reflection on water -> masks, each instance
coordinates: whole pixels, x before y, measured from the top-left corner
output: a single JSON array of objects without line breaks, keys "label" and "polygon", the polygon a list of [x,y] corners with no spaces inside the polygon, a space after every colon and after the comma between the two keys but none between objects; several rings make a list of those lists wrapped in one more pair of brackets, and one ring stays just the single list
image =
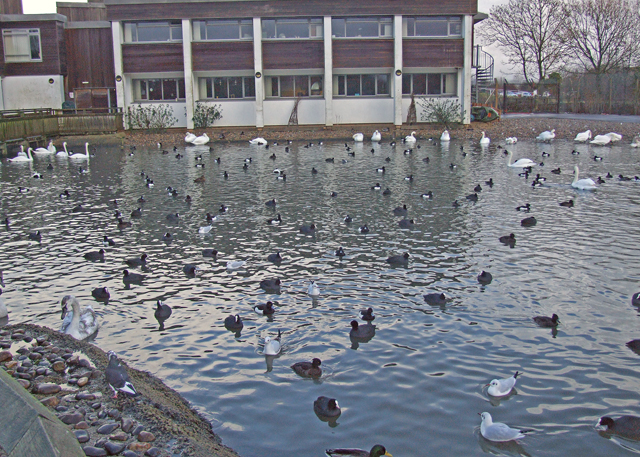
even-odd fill
[{"label": "reflection on water", "polygon": [[[545,164],[534,171],[548,178],[541,188],[506,165],[504,150],[454,142],[445,147],[422,139],[410,155],[400,146],[360,144],[347,152],[341,142],[305,147],[298,145],[262,147],[237,144],[179,149],[180,156],[139,148],[131,155],[118,148],[99,147],[95,157],[80,164],[60,157],[37,157],[30,164],[2,163],[0,216],[11,221],[0,230],[0,267],[4,272],[4,298],[10,310],[10,322],[33,322],[58,329],[61,297],[73,293],[84,307],[91,303],[103,323],[94,344],[117,353],[137,367],[154,373],[182,394],[211,421],[225,443],[246,456],[315,456],[332,447],[369,447],[378,441],[395,455],[609,455],[629,447],[601,437],[592,427],[600,415],[639,414],[638,356],[623,345],[638,335],[638,312],[629,299],[640,287],[639,182],[605,178],[640,175],[637,153],[626,145],[598,148],[559,141],[549,145],[522,142],[510,147],[515,159],[525,157]],[[486,410],[505,422],[537,430],[517,447],[477,443],[478,412]],[[349,322],[370,306],[375,314],[376,336],[352,349]],[[481,388],[492,379],[508,376],[518,370],[518,395],[494,403]],[[313,412],[313,402],[319,395],[339,399],[343,413],[329,428]],[[297,376],[289,365],[315,357],[322,359],[323,377],[314,383]],[[579,164],[581,176],[606,179],[595,193],[571,189],[573,165]],[[275,358],[262,356],[262,341],[282,330],[283,352]],[[531,317],[557,313],[562,321],[556,333],[536,326]],[[171,317],[159,328],[153,312],[158,299],[172,308]],[[240,333],[226,330],[223,319],[239,313],[245,325]],[[277,310],[270,319],[256,314],[252,308],[271,300]],[[106,286],[110,293],[109,301],[97,302],[90,292]],[[408,265],[389,265],[387,257],[409,253]],[[123,269],[145,276],[142,281],[123,283]],[[90,262],[83,255],[104,248],[105,261]],[[128,267],[123,260],[148,254],[145,265]],[[261,280],[281,279],[279,290],[261,289]],[[424,294],[446,294],[445,303],[426,303]],[[307,294],[310,279],[316,281],[322,294],[315,298]],[[483,270],[494,275],[491,284],[480,284],[476,276]],[[521,228],[521,220],[530,215],[537,219],[536,227]],[[499,238],[514,232],[516,245],[500,244]],[[479,183],[478,202],[465,199]],[[267,261],[267,255],[280,251],[282,262]],[[392,210],[407,205],[407,215],[395,216]],[[404,217],[415,222],[406,229],[397,225]],[[313,233],[300,233],[300,226],[315,224]],[[216,249],[218,256],[203,257],[203,249]],[[196,275],[184,273],[186,264],[197,267]],[[131,227],[117,223],[116,209]],[[529,215],[515,209],[529,202]],[[571,209],[558,204],[570,199],[576,204]],[[116,245],[102,247],[105,234]],[[27,235],[40,230],[39,243]],[[141,207],[140,217],[129,215]]]}]

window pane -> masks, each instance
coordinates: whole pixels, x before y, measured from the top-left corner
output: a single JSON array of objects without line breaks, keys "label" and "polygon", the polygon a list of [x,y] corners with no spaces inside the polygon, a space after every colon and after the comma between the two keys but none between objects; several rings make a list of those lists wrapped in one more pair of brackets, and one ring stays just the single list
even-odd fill
[{"label": "window pane", "polygon": [[296,97],[309,97],[309,76],[297,76],[293,79],[295,79],[295,91]]},{"label": "window pane", "polygon": [[206,78],[205,88],[206,92],[206,98],[210,99],[213,98],[213,86],[211,78]]},{"label": "window pane", "polygon": [[346,33],[348,37],[378,37],[378,21],[362,21],[354,20],[352,21],[347,21],[347,26]]},{"label": "window pane", "polygon": [[313,96],[322,96],[323,94],[323,84],[322,77],[320,76],[312,76],[310,79],[311,84],[310,89],[310,95]]},{"label": "window pane", "polygon": [[345,19],[333,19],[331,20],[332,28],[332,36],[335,37],[345,37]]},{"label": "window pane", "polygon": [[402,76],[402,94],[406,95],[410,95],[411,93],[411,79],[412,75],[404,74]]},{"label": "window pane", "polygon": [[162,100],[162,89],[161,80],[157,79],[152,80],[148,80],[148,100]]},{"label": "window pane", "polygon": [[388,95],[390,94],[389,85],[389,76],[386,74],[382,74],[380,75],[376,75],[377,85],[377,94],[380,95]]},{"label": "window pane", "polygon": [[448,25],[447,21],[443,20],[430,20],[428,21],[418,21],[416,24],[416,36],[448,36]]},{"label": "window pane", "polygon": [[207,40],[218,40],[239,39],[239,27],[237,21],[218,21],[207,23],[206,36]]},{"label": "window pane", "polygon": [[280,76],[280,97],[294,97],[294,77],[290,76]]},{"label": "window pane", "polygon": [[362,95],[375,95],[376,75],[362,75]]},{"label": "window pane", "polygon": [[182,78],[177,80],[178,88],[178,98],[181,99],[185,99],[186,97],[185,84],[185,80]]},{"label": "window pane", "polygon": [[461,18],[450,18],[449,21],[449,35],[461,35],[462,33],[462,23]]},{"label": "window pane", "polygon": [[30,55],[32,60],[37,60],[41,59],[40,48],[40,43],[39,36],[35,35],[36,36],[32,35],[28,38],[30,38]]},{"label": "window pane", "polygon": [[263,18],[262,23],[262,34],[263,38],[275,38],[275,20],[264,20]]},{"label": "window pane", "polygon": [[415,36],[415,19],[413,18],[405,18],[406,24],[406,36],[410,37]]},{"label": "window pane", "polygon": [[442,93],[441,88],[441,74],[428,74],[428,95],[438,95]]},{"label": "window pane", "polygon": [[182,25],[180,24],[172,24],[171,27],[171,39],[174,40],[182,40],[183,36],[182,35]]},{"label": "window pane", "polygon": [[140,81],[139,89],[140,88],[139,98],[143,100],[147,100],[148,99],[147,88],[147,82],[143,80]]},{"label": "window pane", "polygon": [[345,87],[346,81],[346,77],[344,76],[334,76],[333,93],[333,95],[340,95],[344,96],[346,94]]},{"label": "window pane", "polygon": [[229,94],[229,98],[243,98],[243,83],[241,77],[229,77],[228,80]]},{"label": "window pane", "polygon": [[166,80],[162,80],[163,92],[163,100],[173,100],[177,99],[177,87],[176,80],[168,79],[164,79]]},{"label": "window pane", "polygon": [[456,94],[457,90],[456,85],[456,74],[451,73],[453,74],[448,74],[444,75],[443,82],[443,88],[442,92],[446,94]]},{"label": "window pane", "polygon": [[255,79],[252,77],[245,77],[244,80],[244,96],[247,97],[255,97]]},{"label": "window pane", "polygon": [[414,74],[413,77],[413,93],[416,95],[424,95],[427,93],[426,90],[426,75],[424,74]]},{"label": "window pane", "polygon": [[278,38],[309,38],[309,25],[307,21],[301,22],[292,22],[285,20],[278,20],[276,26],[277,30]]},{"label": "window pane", "polygon": [[240,27],[241,38],[247,39],[252,38],[253,38],[253,26],[251,22],[247,23],[243,23],[243,21],[242,20]]},{"label": "window pane", "polygon": [[347,92],[347,96],[358,96],[361,94],[360,87],[360,75],[347,75],[346,78]]},{"label": "window pane", "polygon": [[226,78],[214,78],[213,82],[215,98],[228,98],[227,86],[227,82]]},{"label": "window pane", "polygon": [[147,24],[139,24],[137,29],[139,42],[169,41],[170,37],[170,30],[168,24],[164,22],[164,24],[151,25]]},{"label": "window pane", "polygon": [[271,95],[275,97],[279,96],[279,83],[278,85],[279,79],[276,77],[272,77],[271,80]]}]

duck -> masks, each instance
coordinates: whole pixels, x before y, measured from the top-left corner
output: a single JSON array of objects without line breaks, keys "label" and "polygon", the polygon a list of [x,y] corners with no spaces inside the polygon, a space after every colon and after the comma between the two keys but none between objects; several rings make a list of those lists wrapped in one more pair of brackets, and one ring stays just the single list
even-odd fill
[{"label": "duck", "polygon": [[163,234],[162,239],[164,241],[169,241],[173,240],[173,235],[169,232],[165,232],[167,233]]},{"label": "duck", "polygon": [[372,324],[367,323],[367,324],[360,325],[356,320],[352,320],[350,323],[351,328],[350,333],[350,338],[368,339],[374,337],[375,333],[376,326]]},{"label": "duck", "polygon": [[131,227],[132,225],[132,223],[128,221],[124,221],[122,218],[118,218],[118,228],[122,229],[124,228]]},{"label": "duck", "polygon": [[166,220],[171,221],[178,221],[180,217],[179,213],[171,213],[166,216]]},{"label": "duck", "polygon": [[537,221],[535,217],[533,216],[529,217],[528,217],[521,220],[521,226],[524,227],[532,227],[536,225],[537,223]]},{"label": "duck", "polygon": [[480,430],[483,437],[489,441],[498,442],[503,442],[515,440],[525,437],[526,430],[521,430],[509,427],[509,426],[503,423],[493,422],[491,414],[487,412],[480,413],[482,420]]},{"label": "duck", "polygon": [[282,256],[281,258],[280,252],[276,252],[268,255],[267,260],[268,261],[275,263],[278,263],[282,261]]},{"label": "duck", "polygon": [[309,225],[302,225],[299,229],[300,233],[307,234],[311,234],[315,233],[316,227],[313,223]]},{"label": "duck", "polygon": [[590,142],[590,144],[599,145],[606,145],[610,143],[612,141],[610,136],[606,135],[596,135]]},{"label": "duck", "polygon": [[199,270],[196,265],[191,264],[187,264],[183,266],[183,271],[186,275],[194,278]]},{"label": "duck", "polygon": [[256,137],[248,142],[252,145],[266,145],[269,143],[264,138],[260,137]]},{"label": "duck", "polygon": [[585,142],[591,139],[592,139],[592,134],[591,130],[586,130],[586,131],[578,133],[573,141],[578,142]]},{"label": "duck", "polygon": [[352,218],[348,213],[343,219],[343,221],[347,224],[349,224],[354,221],[353,220]]},{"label": "duck", "polygon": [[115,246],[116,244],[114,240],[109,238],[107,235],[104,235],[103,242],[103,246],[107,247],[111,246]]},{"label": "duck", "polygon": [[86,252],[83,256],[86,260],[95,261],[99,260],[104,261],[104,256],[105,252],[103,248],[98,251],[94,251]]},{"label": "duck", "polygon": [[493,179],[491,177],[489,180],[485,181],[485,185],[486,184],[491,188],[493,187],[494,183]]},{"label": "duck", "polygon": [[308,295],[313,296],[319,296],[320,294],[320,290],[316,283],[312,280],[307,290]]},{"label": "duck", "polygon": [[559,322],[559,318],[557,314],[553,314],[552,317],[544,316],[535,316],[533,319],[534,322],[541,327],[552,328],[558,327],[557,326]]},{"label": "duck", "polygon": [[441,135],[440,140],[441,141],[446,142],[450,141],[450,135],[448,131],[449,130],[444,130]]},{"label": "duck", "polygon": [[383,445],[377,444],[372,447],[370,451],[359,449],[347,449],[343,448],[335,449],[327,449],[325,453],[327,457],[372,457],[391,456]]},{"label": "duck", "polygon": [[202,145],[207,144],[210,140],[210,139],[206,133],[201,134],[203,135],[198,136],[191,141],[192,144],[197,145]]},{"label": "duck", "polygon": [[473,202],[477,202],[478,201],[478,197],[477,193],[472,193],[474,194],[470,194],[465,197],[468,200]]},{"label": "duck", "polygon": [[404,139],[404,143],[416,143],[417,141],[417,140],[415,136],[416,132],[414,131],[412,131],[410,135],[406,136]]},{"label": "duck", "polygon": [[346,255],[342,247],[339,247],[335,252],[335,256],[342,258],[343,257]]},{"label": "duck", "polygon": [[39,147],[33,150],[33,153],[38,154],[48,154],[55,153],[55,146],[53,146],[53,142],[51,140],[47,148]]},{"label": "duck", "polygon": [[573,180],[571,184],[572,187],[582,190],[593,190],[597,189],[597,185],[591,178],[587,178],[579,179],[579,169],[577,165],[574,165],[574,171],[575,175]]},{"label": "duck", "polygon": [[311,362],[306,362],[308,361],[294,363],[291,367],[297,375],[304,377],[317,378],[322,375],[322,370],[320,367],[322,361],[318,358],[313,358]]},{"label": "duck", "polygon": [[388,196],[392,194],[391,190],[387,187],[382,193],[383,196]]},{"label": "duck", "polygon": [[404,254],[391,256],[386,259],[387,263],[394,264],[406,265],[408,262],[410,256],[409,253],[405,252]]},{"label": "duck", "polygon": [[376,183],[375,185],[371,187],[371,190],[380,190],[381,188],[381,187],[380,183]]},{"label": "duck", "polygon": [[280,353],[281,349],[281,332],[282,331],[278,330],[278,335],[272,340],[268,335],[264,341],[264,346],[263,353],[266,355],[276,355]]},{"label": "duck", "polygon": [[482,284],[487,285],[491,283],[493,278],[491,273],[487,272],[483,270],[477,277],[478,282]]},{"label": "duck", "polygon": [[356,142],[362,142],[364,141],[364,137],[363,133],[357,133],[353,135],[353,140]]},{"label": "duck", "polygon": [[187,133],[184,139],[186,141],[184,142],[192,143],[197,137],[196,135],[191,132],[187,132]]},{"label": "duck", "polygon": [[371,321],[375,320],[375,315],[373,314],[373,310],[370,306],[368,309],[360,311],[360,318],[368,322],[373,322]]},{"label": "duck", "polygon": [[473,190],[474,190],[474,192],[478,193],[482,191],[483,190],[480,184],[479,184],[475,186]]},{"label": "duck", "polygon": [[398,222],[400,228],[406,229],[411,228],[414,226],[414,220],[412,219],[403,219]]},{"label": "duck", "polygon": [[[100,325],[94,311],[90,305],[81,310],[77,299],[72,295],[67,295],[62,298],[61,304],[62,310],[61,318],[63,320],[60,331],[69,335],[78,340],[83,340],[94,335],[99,329]],[[71,305],[71,312],[69,309]]]},{"label": "duck", "polygon": [[109,361],[108,365],[105,371],[105,377],[108,384],[114,393],[113,398],[117,398],[118,393],[121,392],[129,396],[138,396],[137,392],[132,383],[124,366],[121,365],[114,350],[107,353]]},{"label": "duck", "polygon": [[494,379],[484,387],[488,387],[487,393],[494,397],[507,396],[515,386],[516,382],[516,379],[520,374],[517,370],[514,375],[508,378],[500,379]]},{"label": "duck", "polygon": [[386,169],[383,165],[382,167],[377,168],[376,171],[376,172],[381,173],[385,173]]},{"label": "duck", "polygon": [[632,299],[632,305],[635,306],[640,307],[640,292],[636,292],[638,293],[633,294]]},{"label": "duck", "polygon": [[401,207],[399,206],[393,209],[393,214],[397,216],[406,216],[408,212],[408,210],[406,204],[402,204],[404,205]]},{"label": "duck", "polygon": [[253,307],[255,313],[262,315],[271,315],[275,313],[275,309],[273,306],[273,302],[269,301],[268,301],[264,304],[260,304]]},{"label": "duck", "polygon": [[555,129],[551,129],[550,131],[544,131],[539,134],[536,138],[537,142],[538,141],[548,142],[555,138]]},{"label": "duck", "polygon": [[424,294],[423,297],[426,302],[431,305],[438,306],[442,306],[452,300],[443,293],[430,293],[428,294]]},{"label": "duck", "polygon": [[366,224],[359,227],[358,230],[361,233],[369,233],[370,230]]},{"label": "duck", "polygon": [[265,206],[272,207],[276,207],[277,203],[276,199],[275,198],[270,200],[266,202],[265,201]]},{"label": "duck", "polygon": [[17,157],[8,159],[7,158],[8,162],[14,163],[29,162],[33,162],[33,158],[31,154],[32,148],[28,148],[26,155],[27,156],[22,156],[18,155]]},{"label": "duck", "polygon": [[35,231],[37,232],[31,232],[28,234],[28,238],[31,240],[41,242],[41,232],[39,231]]},{"label": "duck", "polygon": [[156,307],[154,312],[154,316],[157,321],[161,324],[171,316],[172,312],[172,308],[169,306],[163,303],[159,300],[157,300]]},{"label": "duck", "polygon": [[428,191],[428,192],[421,194],[421,198],[426,199],[433,199],[433,195],[432,191]]},{"label": "duck", "polygon": [[516,211],[529,212],[531,208],[530,205],[530,203],[526,203],[526,204],[516,207]]},{"label": "duck", "polygon": [[375,130],[372,135],[371,140],[373,142],[380,142],[382,138],[381,133],[377,130]]},{"label": "duck", "polygon": [[202,253],[203,257],[209,257],[214,258],[217,256],[218,252],[216,249],[208,248],[204,249],[203,248]]},{"label": "duck", "polygon": [[143,253],[139,258],[135,257],[136,258],[125,259],[125,261],[124,261],[128,266],[132,267],[141,266],[146,264],[147,254]]},{"label": "duck", "polygon": [[276,218],[272,218],[267,220],[267,224],[274,225],[280,224],[282,221],[282,219],[280,213],[278,213]]},{"label": "duck", "polygon": [[507,245],[515,245],[516,241],[515,235],[512,232],[511,234],[502,236],[499,239],[500,242]]},{"label": "duck", "polygon": [[614,420],[614,419],[608,416],[604,416],[599,419],[597,426],[603,427],[605,432],[612,433],[631,440],[640,441],[640,417],[625,415]]},{"label": "duck", "polygon": [[87,161],[90,157],[89,150],[89,143],[85,141],[85,152],[84,154],[78,153],[74,153],[69,155],[69,158],[74,159],[87,159]]},{"label": "duck", "polygon": [[522,168],[531,167],[536,165],[536,163],[531,160],[532,159],[524,158],[519,159],[515,162],[511,164],[512,156],[512,152],[508,150],[508,154],[507,163],[508,167],[518,168]]},{"label": "duck", "polygon": [[482,136],[480,140],[480,145],[489,145],[490,143],[490,138],[486,136],[484,131],[482,131]]},{"label": "duck", "polygon": [[567,207],[572,207],[574,206],[574,202],[571,198],[570,200],[562,202],[559,203],[560,206]]},{"label": "duck", "polygon": [[139,207],[139,208],[132,210],[130,214],[131,217],[141,217],[142,215],[142,208]]},{"label": "duck", "polygon": [[260,288],[268,292],[274,292],[279,293],[281,283],[280,279],[265,279],[260,282]]},{"label": "duck", "polygon": [[137,283],[142,282],[143,278],[144,280],[144,275],[135,273],[130,273],[127,269],[123,270],[123,281],[125,284],[132,283]]},{"label": "duck", "polygon": [[236,314],[237,315],[231,315],[226,318],[225,319],[224,324],[227,329],[233,331],[238,331],[242,330],[244,325],[242,320],[240,316]]},{"label": "duck", "polygon": [[92,291],[92,295],[96,300],[103,301],[107,301],[110,297],[110,292],[109,292],[107,287],[100,287],[98,288],[94,288]]},{"label": "duck", "polygon": [[319,396],[314,402],[314,411],[317,415],[321,417],[332,418],[338,418],[341,414],[341,410],[338,403],[335,399],[323,396]]}]

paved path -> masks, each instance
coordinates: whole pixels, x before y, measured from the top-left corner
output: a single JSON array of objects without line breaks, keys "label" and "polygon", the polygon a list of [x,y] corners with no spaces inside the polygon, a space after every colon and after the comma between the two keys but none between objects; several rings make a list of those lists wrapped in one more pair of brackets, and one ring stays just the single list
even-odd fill
[{"label": "paved path", "polygon": [[640,123],[640,116],[624,115],[596,114],[585,114],[563,113],[558,114],[552,113],[507,113],[500,116],[504,119],[536,118],[568,119],[583,120],[626,123]]}]

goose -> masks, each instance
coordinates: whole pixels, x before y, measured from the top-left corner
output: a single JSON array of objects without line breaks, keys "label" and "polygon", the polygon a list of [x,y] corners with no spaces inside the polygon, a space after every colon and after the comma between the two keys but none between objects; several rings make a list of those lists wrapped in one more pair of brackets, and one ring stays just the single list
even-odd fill
[{"label": "goose", "polygon": [[610,136],[606,135],[596,135],[590,142],[591,144],[598,145],[605,145],[609,144],[612,140]]},{"label": "goose", "polygon": [[579,179],[579,169],[577,165],[574,165],[574,171],[575,175],[572,183],[571,184],[572,187],[582,190],[593,190],[597,189],[596,183],[590,178]]},{"label": "goose", "polygon": [[186,141],[184,142],[192,143],[197,137],[196,135],[191,132],[187,132],[187,133],[184,139]]},{"label": "goose", "polygon": [[611,140],[611,142],[616,142],[621,140],[623,136],[614,132],[611,132],[606,134]]},{"label": "goose", "polygon": [[69,158],[76,159],[87,159],[87,161],[90,157],[89,152],[89,144],[87,141],[85,144],[85,154],[77,153],[73,153],[69,155]]},{"label": "goose", "polygon": [[319,417],[332,418],[336,418],[341,415],[341,411],[337,401],[334,399],[323,396],[319,396],[314,402],[314,411]]},{"label": "goose", "polygon": [[529,431],[512,428],[505,424],[497,422],[495,424],[492,420],[492,416],[487,411],[480,414],[482,419],[480,431],[484,438],[490,441],[499,442],[503,442],[515,440],[525,437],[525,433]]},{"label": "goose", "polygon": [[405,143],[416,143],[417,140],[415,136],[416,132],[412,130],[411,134],[405,137],[404,140]]},{"label": "goose", "polygon": [[495,397],[504,396],[508,395],[514,387],[516,383],[516,377],[520,374],[517,370],[514,375],[508,378],[500,379],[494,379],[488,384],[486,384],[488,394]]},{"label": "goose", "polygon": [[251,140],[249,140],[249,143],[253,145],[266,145],[269,143],[265,139],[261,137],[258,137]]},{"label": "goose", "polygon": [[263,353],[266,355],[276,355],[280,353],[281,349],[281,333],[279,329],[277,338],[271,339],[268,335],[264,341],[264,348]]},{"label": "goose", "polygon": [[522,168],[531,167],[536,165],[536,163],[531,160],[527,158],[522,158],[513,163],[511,163],[512,157],[512,152],[508,150],[508,154],[507,163],[508,167],[518,168]]},{"label": "goose", "polygon": [[4,300],[2,297],[2,289],[0,289],[0,319],[3,319],[7,317],[8,315],[8,311],[4,302]]},{"label": "goose", "polygon": [[444,130],[442,134],[441,135],[440,140],[444,142],[449,141],[450,141],[450,135],[448,131],[449,130]]},{"label": "goose", "polygon": [[137,396],[137,392],[132,384],[124,366],[121,365],[118,360],[115,352],[109,350],[108,355],[109,362],[105,372],[105,377],[111,389],[113,390],[114,394],[112,398],[117,398],[118,391],[130,396]]},{"label": "goose", "polygon": [[557,314],[553,314],[552,317],[544,316],[535,316],[533,319],[534,322],[541,327],[553,328],[557,326],[559,322],[559,318]]},{"label": "goose", "polygon": [[586,130],[586,131],[578,133],[573,141],[578,142],[585,142],[591,139],[592,139],[592,134],[591,130]]},{"label": "goose", "polygon": [[[85,339],[95,334],[99,328],[99,323],[96,314],[90,305],[86,306],[84,309],[80,310],[80,306],[75,296],[67,295],[62,298],[61,304],[62,310],[61,320],[63,320],[60,331],[69,335],[76,339],[81,340]],[[72,310],[67,309],[70,305]]]},{"label": "goose", "polygon": [[490,138],[486,137],[484,131],[482,131],[482,137],[480,140],[480,145],[489,145],[490,143]]},{"label": "goose", "polygon": [[309,286],[307,291],[308,295],[313,296],[319,296],[320,294],[320,290],[316,283],[312,280]]},{"label": "goose", "polygon": [[380,142],[382,138],[381,135],[381,133],[377,130],[375,130],[372,135],[371,140],[373,142]]},{"label": "goose", "polygon": [[550,131],[544,131],[537,136],[536,139],[537,141],[548,142],[555,138],[555,129],[551,129]]},{"label": "goose", "polygon": [[517,143],[518,140],[517,137],[508,137],[505,139],[505,143],[508,144],[513,144]]},{"label": "goose", "polygon": [[487,285],[491,283],[493,278],[492,279],[492,274],[483,270],[477,277],[478,282],[482,284]]},{"label": "goose", "polygon": [[32,151],[36,154],[51,154],[56,152],[56,149],[52,141],[50,141],[47,147],[48,148],[39,147]]},{"label": "goose", "polygon": [[631,440],[640,441],[640,417],[625,415],[614,420],[610,417],[604,416],[599,419],[597,426],[604,428],[604,431],[618,435]]},{"label": "goose", "polygon": [[207,144],[210,140],[210,139],[206,133],[203,133],[202,135],[195,138],[191,141],[192,144],[197,145],[202,145]]},{"label": "goose", "polygon": [[18,156],[14,158],[8,159],[8,161],[13,163],[28,162],[33,162],[33,158],[31,154],[32,150],[32,148],[28,148],[26,155],[27,156]]},{"label": "goose", "polygon": [[331,457],[338,457],[342,456],[349,457],[372,457],[391,456],[383,445],[377,444],[372,447],[370,451],[359,449],[327,449],[325,452],[326,456]]},{"label": "goose", "polygon": [[67,157],[69,156],[69,152],[67,150],[67,143],[65,142],[63,142],[63,150],[57,151],[56,156],[59,157]]},{"label": "goose", "polygon": [[311,362],[300,362],[294,363],[291,367],[297,374],[303,377],[311,377],[316,378],[322,376],[322,370],[320,367],[322,361],[318,358],[313,358]]},{"label": "goose", "polygon": [[353,135],[353,140],[356,142],[362,142],[364,141],[364,137],[363,133],[357,133]]},{"label": "goose", "polygon": [[229,330],[234,331],[241,331],[244,325],[240,316],[236,314],[235,316],[231,315],[226,318],[224,322],[225,327]]}]

